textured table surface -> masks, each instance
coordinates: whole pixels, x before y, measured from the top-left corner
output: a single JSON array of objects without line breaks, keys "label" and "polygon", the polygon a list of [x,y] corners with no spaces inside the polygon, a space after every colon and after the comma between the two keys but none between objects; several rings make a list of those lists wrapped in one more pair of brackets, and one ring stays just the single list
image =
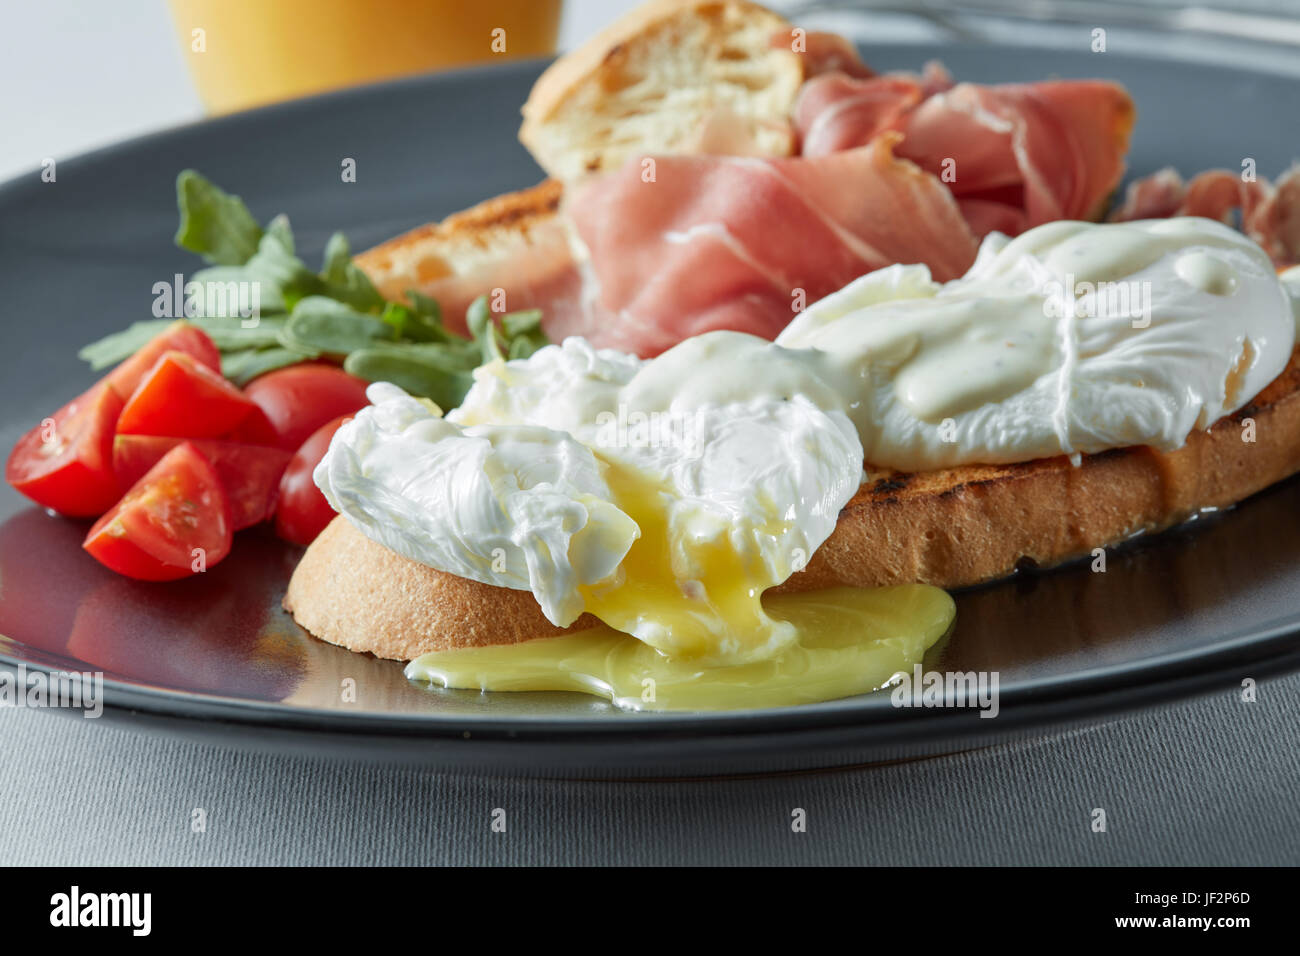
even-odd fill
[{"label": "textured table surface", "polygon": [[[910,763],[769,778],[639,783],[517,780],[368,766],[244,752],[122,730],[99,721],[28,710],[0,710],[0,863],[39,864],[695,864],[1157,864],[1293,865],[1300,862],[1300,746],[1300,674],[1260,683],[1255,703],[1243,703],[1237,688],[1054,737]],[[1107,832],[1092,833],[1093,808],[1106,810]],[[790,829],[795,808],[806,811],[806,833]],[[492,833],[493,810],[505,810],[505,833]],[[190,827],[196,807],[206,812],[206,832]]]}]

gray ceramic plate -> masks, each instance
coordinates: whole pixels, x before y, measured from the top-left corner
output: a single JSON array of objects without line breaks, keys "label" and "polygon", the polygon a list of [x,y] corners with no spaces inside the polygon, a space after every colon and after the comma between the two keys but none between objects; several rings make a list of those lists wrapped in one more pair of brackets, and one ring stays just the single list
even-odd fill
[{"label": "gray ceramic plate", "polygon": [[[1225,513],[1113,555],[1105,575],[1081,566],[1028,576],[958,595],[958,626],[932,661],[940,669],[999,671],[1002,714],[991,721],[962,710],[897,710],[881,694],[790,710],[678,716],[625,714],[580,695],[491,695],[431,690],[407,683],[398,664],[355,655],[309,638],[278,606],[298,553],[267,534],[243,533],[231,558],[199,578],[165,587],[141,584],[113,576],[79,550],[86,525],[48,517],[5,486],[0,494],[0,663],[104,671],[109,717],[253,747],[309,747],[369,757],[537,773],[679,775],[796,769],[900,758],[962,747],[1142,706],[1300,664],[1300,485],[1292,481]],[[94,379],[74,355],[77,346],[149,313],[153,283],[192,268],[193,260],[173,248],[175,173],[191,165],[244,197],[261,217],[286,210],[309,260],[334,228],[345,228],[357,249],[497,193],[533,184],[541,175],[514,139],[518,110],[540,66],[514,65],[351,91],[194,125],[60,163],[56,184],[42,184],[35,173],[0,187],[0,362],[0,446],[7,450],[18,435]],[[1262,174],[1275,174],[1300,153],[1293,123],[1300,79],[1190,64],[992,47],[866,48],[877,68],[911,68],[940,57],[959,78],[989,82],[1104,73],[1127,84],[1141,109],[1129,167],[1138,175],[1172,163],[1187,173],[1254,157]],[[340,161],[356,159],[358,182],[340,183]],[[356,679],[357,701],[341,701],[341,681]]]}]

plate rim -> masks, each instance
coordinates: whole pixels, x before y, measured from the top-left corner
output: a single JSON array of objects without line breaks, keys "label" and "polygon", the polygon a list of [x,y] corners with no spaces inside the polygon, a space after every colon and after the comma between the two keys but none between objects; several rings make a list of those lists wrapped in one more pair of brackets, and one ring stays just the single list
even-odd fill
[{"label": "plate rim", "polygon": [[[709,712],[519,716],[333,710],[150,686],[104,677],[104,711],[140,715],[183,724],[271,728],[316,734],[442,741],[465,739],[568,743],[663,741],[699,734],[731,739],[850,730],[866,737],[915,738],[959,737],[987,729],[969,708],[937,708],[919,713],[882,704],[882,692],[798,707]],[[1278,622],[1217,642],[1210,648],[1176,649],[1119,664],[1028,680],[1000,693],[997,729],[1044,721],[1049,714],[1064,717],[1117,712],[1190,695],[1249,670],[1262,677],[1300,668],[1300,622]],[[390,79],[226,114],[178,123],[59,159],[61,164],[111,162],[138,149],[155,147],[173,137],[222,130],[346,102],[384,96],[393,91],[471,83],[481,77],[533,74],[553,58],[540,57]],[[1116,52],[1109,55],[1118,61],[1171,63],[1213,72],[1300,84],[1300,74],[1246,64],[1204,63],[1166,51],[1148,56]],[[959,50],[989,53],[1023,51],[1023,44],[925,41],[858,45],[866,51]],[[0,634],[0,669],[52,672],[61,668],[31,661],[12,653],[29,645]],[[38,184],[35,167],[0,181],[0,207]]]}]

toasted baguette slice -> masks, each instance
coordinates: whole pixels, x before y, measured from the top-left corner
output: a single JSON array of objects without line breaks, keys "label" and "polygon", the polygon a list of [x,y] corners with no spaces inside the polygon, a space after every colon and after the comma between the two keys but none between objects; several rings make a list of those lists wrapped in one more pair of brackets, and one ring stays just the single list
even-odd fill
[{"label": "toasted baguette slice", "polygon": [[[1297,352],[1284,372],[1247,406],[1205,431],[1194,432],[1183,447],[1169,454],[1136,446],[1085,457],[1077,468],[1061,457],[1007,466],[969,466],[927,473],[882,475],[867,483],[842,511],[836,530],[802,571],[778,590],[795,591],[836,585],[875,586],[918,581],[949,588],[975,584],[1010,574],[1023,559],[1050,566],[1120,542],[1138,532],[1165,528],[1207,508],[1224,508],[1300,470],[1300,359]],[[284,604],[302,626],[324,640],[383,657],[407,660],[430,650],[513,642],[589,628],[597,622],[588,614],[563,631],[546,621],[530,592],[497,588],[449,575],[401,557],[366,538],[341,516],[309,548],[291,580]],[[1254,442],[1243,440],[1252,424]]]},{"label": "toasted baguette slice", "polygon": [[789,117],[804,74],[803,60],[792,49],[773,44],[773,37],[791,27],[784,18],[747,0],[653,0],[626,15],[551,66],[536,83],[523,109],[520,139],[550,176],[568,182],[622,165],[629,157],[649,153],[724,153],[732,155],[783,156],[792,153],[796,141]]},{"label": "toasted baguette slice", "polygon": [[508,283],[518,298],[509,304],[510,309],[530,307],[534,301],[551,303],[562,300],[555,285],[574,282],[567,231],[557,216],[563,192],[562,184],[549,179],[534,187],[496,197],[438,222],[419,227],[358,255],[355,261],[387,299],[402,300],[410,289],[438,299],[448,325],[462,332],[465,307],[476,297]]}]

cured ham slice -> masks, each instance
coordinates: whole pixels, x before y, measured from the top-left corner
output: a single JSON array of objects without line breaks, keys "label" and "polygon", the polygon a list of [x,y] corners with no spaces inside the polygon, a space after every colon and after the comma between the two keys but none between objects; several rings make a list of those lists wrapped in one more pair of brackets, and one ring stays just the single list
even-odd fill
[{"label": "cured ham slice", "polygon": [[1268,182],[1245,181],[1238,175],[1226,170],[1210,170],[1197,175],[1189,184],[1172,168],[1167,168],[1130,184],[1123,203],[1109,216],[1110,221],[1126,221],[1187,215],[1200,216],[1228,223],[1238,209],[1247,218],[1267,195]]},{"label": "cured ham slice", "polygon": [[1109,217],[1112,222],[1189,215],[1214,219],[1232,225],[1239,225],[1242,231],[1265,250],[1280,268],[1300,263],[1300,169],[1299,165],[1291,168],[1273,184],[1265,179],[1244,181],[1240,174],[1227,170],[1211,170],[1200,173],[1187,182],[1171,167],[1129,184],[1124,202]]},{"label": "cured ham slice", "polygon": [[991,203],[1004,207],[1003,215],[1024,214],[1013,234],[1056,219],[1097,219],[1124,172],[1123,161],[1134,119],[1133,102],[1119,85],[1100,81],[1060,81],[983,87],[965,83],[925,100],[907,119],[899,154],[938,174],[952,158],[950,187],[960,203]]},{"label": "cured ham slice", "polygon": [[[598,345],[653,356],[692,335],[725,328],[773,339],[800,309],[870,271],[897,263],[925,263],[938,281],[959,277],[973,263],[979,238],[994,229],[1012,235],[1051,219],[1095,217],[1118,180],[1133,118],[1132,102],[1122,88],[1106,82],[1070,81],[985,87],[955,83],[941,65],[930,63],[921,74],[874,75],[844,39],[812,32],[803,37],[806,79],[790,120],[801,136],[802,154],[791,158],[747,158],[737,153],[723,121],[707,126],[707,153],[632,159],[619,169],[565,188],[556,181],[486,204],[372,250],[362,264],[390,297],[417,288],[442,300],[449,323],[457,324],[469,300],[487,290],[502,294],[510,309],[541,307],[545,331],[553,341],[580,334]],[[1246,201],[1221,185],[1185,186],[1166,177],[1141,192],[1142,207],[1171,213],[1202,192],[1219,205]],[[1300,245],[1297,205],[1268,193],[1252,208],[1278,249]],[[800,38],[783,32],[770,42],[789,43]]]},{"label": "cured ham slice", "polygon": [[904,77],[883,76],[862,80],[828,74],[806,84],[794,116],[806,157],[861,145],[888,129],[904,135],[896,153],[941,177],[957,199],[978,236],[994,229],[1013,234],[1051,220],[1096,218],[1123,173],[1123,160],[1134,118],[1133,102],[1119,85],[1101,81],[1063,81],[985,86],[963,83],[947,88]]},{"label": "cured ham slice", "polygon": [[1265,199],[1252,212],[1246,231],[1273,259],[1279,266],[1289,266],[1300,263],[1300,165],[1294,165],[1278,179]]},{"label": "cured ham slice", "polygon": [[1130,183],[1123,203],[1109,214],[1108,221],[1112,222],[1141,220],[1155,218],[1167,218],[1178,214],[1186,194],[1186,184],[1174,168],[1165,168],[1147,177]]},{"label": "cured ham slice", "polygon": [[928,264],[937,280],[956,278],[972,264],[977,244],[950,193],[934,176],[893,154],[899,135],[885,132],[866,146],[821,157],[768,160],[681,156],[656,158],[651,182],[643,174],[647,167],[637,160],[582,187],[565,209],[587,251],[588,309],[550,317],[546,329],[553,339],[579,333],[597,344],[652,356],[689,336],[716,329],[738,330],[774,339],[802,303],[812,303],[866,272],[898,262]]},{"label": "cured ham slice", "polygon": [[794,123],[800,133],[801,153],[807,156],[816,156],[864,145],[881,132],[899,127],[905,114],[928,97],[952,88],[952,78],[940,63],[931,60],[920,75],[895,73],[858,79],[843,72],[827,73],[805,82],[794,108]]},{"label": "cured ham slice", "polygon": [[771,45],[775,48],[790,48],[803,55],[805,79],[826,73],[839,72],[855,78],[865,78],[874,76],[875,72],[861,60],[856,47],[850,40],[838,34],[820,31],[804,32],[801,37],[792,30],[780,30],[772,36]]},{"label": "cured ham slice", "polygon": [[886,75],[858,81],[842,73],[830,73],[807,82],[801,90],[794,112],[795,124],[800,133],[800,149],[803,156],[815,157],[865,145],[881,133],[895,128],[904,115],[920,103],[924,96],[921,82],[916,78],[903,75]]}]

